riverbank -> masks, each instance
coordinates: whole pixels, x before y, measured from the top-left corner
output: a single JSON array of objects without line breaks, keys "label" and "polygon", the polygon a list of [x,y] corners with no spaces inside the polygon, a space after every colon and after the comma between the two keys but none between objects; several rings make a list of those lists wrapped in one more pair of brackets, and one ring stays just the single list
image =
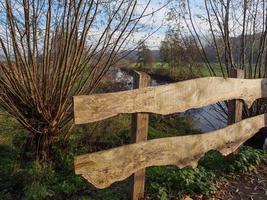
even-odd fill
[{"label": "riverbank", "polygon": [[[106,120],[101,123],[97,123],[81,126],[77,126],[71,134],[69,139],[54,145],[51,150],[53,158],[45,163],[39,163],[31,159],[32,155],[29,147],[25,149],[26,135],[26,131],[13,119],[3,114],[0,117],[0,165],[1,169],[0,174],[0,199],[11,200],[17,200],[21,199],[32,200],[60,200],[64,199],[73,200],[129,200],[129,179],[113,184],[112,186],[102,190],[97,189],[80,176],[74,174],[73,159],[74,156],[120,146],[130,142],[130,115],[122,115]],[[233,159],[226,157],[215,151],[208,152],[199,162],[198,168],[194,169],[190,167],[179,169],[174,166],[151,167],[146,170],[146,193],[147,199],[156,200],[182,199],[186,196],[195,197],[202,197],[203,200],[216,193],[219,189],[216,188],[216,181],[220,181],[220,178],[230,173],[233,175],[237,174],[241,176],[240,172],[247,173],[254,170],[256,165],[260,163],[264,155],[262,151],[257,150],[247,147],[243,147],[237,156]],[[192,125],[186,119],[169,117],[164,119],[151,117],[151,121],[149,129],[149,139],[197,133],[197,131],[192,129]]]},{"label": "riverbank", "polygon": [[[174,82],[192,79],[202,77],[206,77],[211,75],[206,65],[204,64],[197,64],[193,66],[181,67],[174,68],[172,69],[165,63],[154,63],[153,65],[149,66],[138,66],[135,64],[130,64],[127,66],[120,66],[119,68],[123,71],[129,73],[133,70],[141,71],[145,72],[151,76],[154,79],[164,82]],[[222,76],[222,73],[219,65],[215,63],[216,64],[212,64],[214,72],[216,73],[216,76]]]},{"label": "riverbank", "polygon": [[196,78],[203,76],[202,75],[196,72],[194,73],[182,73],[181,71],[175,70],[170,70],[169,68],[163,67],[122,67],[120,69],[125,72],[129,73],[133,70],[142,71],[150,75],[152,78],[161,82],[168,82],[168,83],[186,80]]}]

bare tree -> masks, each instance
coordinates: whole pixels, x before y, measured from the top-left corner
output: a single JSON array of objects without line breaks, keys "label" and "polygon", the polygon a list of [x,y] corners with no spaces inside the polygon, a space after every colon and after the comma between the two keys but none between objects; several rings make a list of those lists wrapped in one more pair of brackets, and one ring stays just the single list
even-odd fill
[{"label": "bare tree", "polygon": [[198,63],[200,61],[198,49],[192,37],[190,36],[184,36],[180,30],[175,30],[169,29],[166,34],[165,38],[162,42],[160,48],[160,54],[163,61],[167,63],[172,71],[176,69],[180,69],[181,71],[185,71],[184,75],[189,74],[191,74],[193,78],[194,76],[194,70],[192,69],[197,69]]},{"label": "bare tree", "polygon": [[135,47],[131,36],[136,31],[145,28],[141,22],[143,18],[150,16],[158,10],[148,11],[151,1],[125,0],[112,1],[96,0],[6,0],[0,2],[0,51],[1,55],[0,66],[0,103],[2,108],[17,119],[29,132],[29,139],[35,147],[37,159],[44,160],[49,158],[50,144],[67,138],[73,126],[73,116],[72,99],[73,95],[89,94],[93,92],[108,69],[126,55],[121,54],[122,50]]},{"label": "bare tree", "polygon": [[[213,45],[217,55],[218,62],[221,66],[221,70],[225,76],[229,75],[229,69],[234,68],[244,69],[246,72],[246,77],[252,78],[261,77],[266,77],[266,72],[265,61],[266,59],[267,19],[266,11],[267,7],[266,1],[262,0],[227,0],[223,1],[219,0],[211,1],[213,0],[203,0],[204,7],[202,16],[197,19],[192,11],[190,0],[186,0],[184,3],[185,10],[184,14],[185,22],[189,30],[196,39],[200,47],[205,47],[205,43],[209,43]],[[209,28],[201,31],[197,24],[196,20],[200,21]],[[205,48],[203,48],[202,53],[205,58]],[[210,35],[208,41],[206,35]],[[210,63],[208,59],[206,61]]]},{"label": "bare tree", "polygon": [[[181,14],[183,17],[183,23],[189,34],[193,36],[195,42],[199,48],[201,56],[209,71],[211,76],[216,76],[220,74],[224,77],[228,77],[232,68],[245,70],[245,78],[265,78],[267,75],[267,17],[266,12],[267,8],[267,4],[265,0],[202,0],[197,4],[195,0],[183,0],[179,2],[179,6],[174,6],[172,10],[172,17],[177,19]],[[244,108],[244,117],[256,115],[266,111],[266,102],[263,100],[257,100],[250,109]],[[216,59],[216,63],[212,62],[208,53],[210,52],[215,52]],[[215,69],[218,63],[220,70]],[[222,108],[226,108],[222,105],[218,105]],[[223,109],[226,114],[227,110]],[[178,26],[177,23],[173,26]]]}]

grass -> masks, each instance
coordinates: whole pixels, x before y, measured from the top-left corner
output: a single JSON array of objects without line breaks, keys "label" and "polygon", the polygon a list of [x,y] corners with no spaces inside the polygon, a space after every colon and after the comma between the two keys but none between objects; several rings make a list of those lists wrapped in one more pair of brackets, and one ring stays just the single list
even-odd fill
[{"label": "grass", "polygon": [[[210,76],[210,73],[207,67],[204,63],[200,63],[195,65],[191,67],[187,66],[180,66],[173,69],[171,69],[167,63],[163,63],[157,62],[150,66],[145,66],[139,67],[141,66],[136,65],[136,63],[132,63],[129,67],[140,71],[143,71],[149,74],[156,79],[162,80],[161,79],[169,81],[178,81],[196,78],[202,77],[206,77]],[[214,71],[218,77],[222,77],[222,72],[219,64],[215,63],[211,65]]]},{"label": "grass", "polygon": [[[223,76],[220,65],[217,63],[212,63],[211,65],[213,70],[214,70],[215,73],[217,77],[221,77]],[[203,64],[201,68],[201,73],[203,77],[207,77],[210,76],[210,73],[207,66],[204,64]],[[224,68],[224,73],[226,73],[226,70],[224,66],[223,70]]]},{"label": "grass", "polygon": [[[125,200],[129,199],[129,179],[114,184],[110,187],[99,191],[86,181],[80,176],[75,175],[73,167],[73,156],[122,145],[130,142],[130,119],[129,115],[123,115],[103,121],[101,124],[92,124],[89,126],[80,126],[75,129],[68,140],[62,143],[55,144],[52,149],[54,157],[51,161],[41,164],[31,160],[23,159],[22,154],[24,148],[26,133],[15,120],[4,115],[0,115],[0,169],[0,199],[11,200],[21,199],[32,200],[61,200],[65,199],[72,200],[107,200]],[[174,166],[156,167],[147,168],[146,179],[146,194],[151,199],[157,199],[166,200],[173,197],[181,197],[185,195],[203,194],[208,195],[213,193],[215,189],[214,184],[215,180],[227,173],[231,173],[252,170],[254,165],[258,164],[264,156],[263,152],[248,148],[242,148],[235,160],[224,157],[217,152],[213,151],[209,152],[205,157],[200,160],[199,165],[196,169],[188,168],[178,169]],[[197,133],[199,131],[194,129],[193,122],[190,118],[182,118],[175,116],[157,117],[152,115],[149,131],[149,139],[163,137]],[[26,155],[31,153],[26,151]]]},{"label": "grass", "polygon": [[[182,66],[180,66],[176,68],[171,70],[168,64],[160,62],[156,62],[151,66],[138,67],[135,63],[130,64],[129,67],[132,68],[138,69],[142,71],[144,71],[152,75],[163,74],[170,77],[173,81],[177,81],[182,80],[188,78],[206,77],[211,76],[211,75],[208,68],[208,65],[204,63],[197,63],[195,67],[193,67],[193,71],[189,70],[188,71],[188,67]],[[210,64],[213,70],[217,77],[223,77],[223,74],[219,63],[212,63]],[[245,66],[246,77],[249,77],[250,69],[249,71],[250,66]],[[226,73],[226,69],[225,65],[222,65],[224,72],[225,75]],[[255,65],[253,65],[251,70],[254,75]],[[260,78],[258,72],[257,70],[256,78]],[[193,76],[190,77],[190,74],[187,73],[193,73]]]},{"label": "grass", "polygon": [[22,133],[26,131],[21,127],[17,121],[3,112],[0,111],[0,145],[12,145],[13,138],[20,133]]}]

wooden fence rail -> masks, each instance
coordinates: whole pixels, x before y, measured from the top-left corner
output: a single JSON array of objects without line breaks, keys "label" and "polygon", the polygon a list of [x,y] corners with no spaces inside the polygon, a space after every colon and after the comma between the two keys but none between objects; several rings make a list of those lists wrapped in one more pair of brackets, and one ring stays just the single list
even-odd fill
[{"label": "wooden fence rail", "polygon": [[235,99],[242,99],[249,106],[257,99],[263,97],[267,97],[267,79],[236,79],[230,78],[226,79],[218,77],[211,77],[207,78],[201,78],[165,85],[144,88],[128,91],[92,95],[88,96],[74,96],[75,124],[81,124],[99,121],[111,117],[115,116],[121,113],[130,113],[145,112],[165,115],[185,111],[192,108],[197,108],[221,101]]},{"label": "wooden fence rail", "polygon": [[81,175],[98,188],[105,188],[109,186],[113,183],[124,179],[128,177],[133,173],[143,168],[152,166],[175,165],[179,167],[192,166],[196,166],[198,160],[208,151],[213,149],[220,151],[223,155],[227,155],[233,152],[243,143],[255,134],[258,130],[264,126],[265,120],[265,115],[261,115],[247,119],[222,129],[204,134],[200,134],[184,136],[171,137],[151,140],[134,144],[127,145],[120,147],[94,153],[79,156],[75,158],[75,172]]},{"label": "wooden fence rail", "polygon": [[[105,188],[117,181],[123,180],[136,172],[140,172],[144,175],[144,171],[139,171],[151,166],[174,165],[179,167],[190,166],[195,166],[200,158],[208,151],[213,149],[220,151],[223,155],[227,155],[235,151],[242,144],[256,133],[261,128],[265,126],[266,118],[266,113],[252,118],[246,119],[222,129],[208,133],[194,135],[173,137],[157,139],[146,141],[146,138],[135,142],[138,143],[123,146],[107,150],[75,157],[75,172],[81,175],[98,188]],[[98,121],[124,113],[145,113],[170,114],[204,106],[221,101],[236,99],[242,99],[249,107],[257,98],[267,97],[267,79],[238,79],[230,78],[226,79],[217,77],[208,77],[159,86],[142,88],[129,91],[74,97],[74,108],[75,124],[81,124]],[[144,179],[138,187],[143,194],[143,189]],[[133,194],[133,199],[139,199],[140,195]]]}]

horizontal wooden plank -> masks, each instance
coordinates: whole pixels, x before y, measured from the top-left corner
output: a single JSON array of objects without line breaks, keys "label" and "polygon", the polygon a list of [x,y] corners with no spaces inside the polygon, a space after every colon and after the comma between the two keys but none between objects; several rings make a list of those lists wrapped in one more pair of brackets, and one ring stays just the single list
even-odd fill
[{"label": "horizontal wooden plank", "polygon": [[196,166],[198,160],[208,151],[214,149],[220,151],[223,155],[227,155],[233,152],[243,143],[257,132],[260,128],[264,126],[265,117],[263,114],[255,117],[247,119],[222,129],[210,133],[186,136],[172,137],[152,140],[124,146],[104,151],[79,156],[75,158],[75,172],[82,175],[86,179],[98,188],[103,188],[107,187],[113,183],[125,179],[135,172],[141,169],[152,166],[171,165],[175,165],[179,167],[192,166]]},{"label": "horizontal wooden plank", "polygon": [[191,108],[196,108],[215,103],[223,100],[242,99],[250,106],[254,100],[263,97],[267,97],[267,79],[226,79],[218,77],[211,77],[207,78],[201,78],[165,85],[145,88],[128,91],[93,95],[87,96],[74,96],[74,107],[75,123],[80,124],[98,121],[114,116],[121,113],[129,113],[142,112],[155,113],[164,115],[178,112],[182,112]]}]

